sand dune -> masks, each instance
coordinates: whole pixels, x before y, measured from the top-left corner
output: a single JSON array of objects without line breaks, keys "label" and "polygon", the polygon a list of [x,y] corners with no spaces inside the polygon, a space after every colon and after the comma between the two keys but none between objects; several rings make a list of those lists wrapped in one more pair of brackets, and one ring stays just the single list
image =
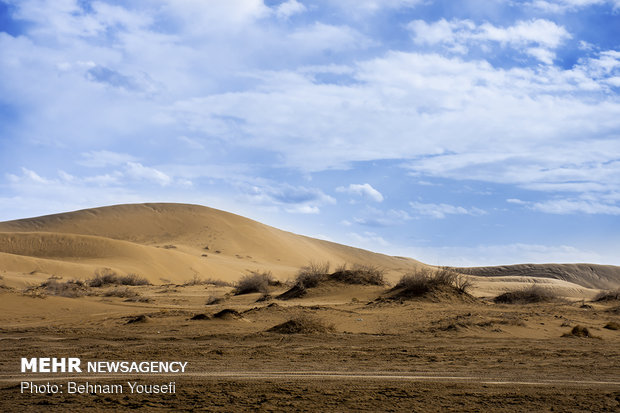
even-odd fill
[{"label": "sand dune", "polygon": [[517,265],[462,268],[457,268],[458,272],[484,277],[489,277],[493,278],[500,277],[504,280],[509,279],[506,277],[516,277],[529,278],[535,281],[538,279],[550,279],[563,281],[583,287],[597,289],[613,289],[620,288],[620,267],[616,266],[591,264],[521,264]]},{"label": "sand dune", "polygon": [[122,273],[136,273],[154,283],[183,282],[195,276],[233,281],[237,279],[247,270],[270,270],[276,278],[284,279],[293,276],[297,269],[311,261],[329,261],[334,265],[345,263],[372,263],[388,270],[388,278],[395,279],[402,273],[424,264],[412,259],[392,257],[342,245],[289,233],[233,214],[201,206],[177,204],[138,204],[105,207],[0,223],[0,270],[26,275],[35,272],[42,278],[53,274],[66,277],[89,278],[97,268],[107,267]]}]

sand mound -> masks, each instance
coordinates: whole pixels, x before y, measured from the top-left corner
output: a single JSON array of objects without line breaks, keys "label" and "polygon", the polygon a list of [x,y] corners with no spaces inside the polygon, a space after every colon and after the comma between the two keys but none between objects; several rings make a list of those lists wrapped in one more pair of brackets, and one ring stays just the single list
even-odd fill
[{"label": "sand mound", "polygon": [[225,320],[233,320],[242,319],[243,317],[239,312],[233,309],[224,309],[214,314],[213,313],[213,318]]},{"label": "sand mound", "polygon": [[333,326],[327,325],[317,318],[308,316],[298,316],[283,323],[275,326],[267,330],[269,332],[273,332],[283,334],[303,334],[322,333],[333,332],[334,330]]}]

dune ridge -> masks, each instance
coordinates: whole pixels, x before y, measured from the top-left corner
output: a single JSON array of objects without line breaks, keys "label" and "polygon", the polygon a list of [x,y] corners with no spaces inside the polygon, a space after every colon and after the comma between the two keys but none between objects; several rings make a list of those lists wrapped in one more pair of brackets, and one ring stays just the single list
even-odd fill
[{"label": "dune ridge", "polygon": [[122,273],[135,272],[154,283],[187,281],[193,277],[213,278],[231,281],[238,279],[246,270],[259,269],[272,271],[277,278],[285,279],[294,275],[298,268],[312,261],[330,261],[334,266],[343,263],[371,263],[383,267],[395,278],[398,273],[425,265],[413,259],[398,258],[286,232],[237,215],[197,205],[156,203],[110,206],[0,223],[0,270],[28,273],[38,271],[41,277],[63,272],[75,278],[80,267],[86,265],[91,271],[78,277],[88,278],[96,268],[109,267]]}]

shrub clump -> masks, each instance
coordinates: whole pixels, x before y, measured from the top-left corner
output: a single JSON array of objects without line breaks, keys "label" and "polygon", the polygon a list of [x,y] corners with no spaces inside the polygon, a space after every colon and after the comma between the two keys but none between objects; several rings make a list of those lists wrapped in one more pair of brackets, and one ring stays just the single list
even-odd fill
[{"label": "shrub clump", "polygon": [[204,279],[197,275],[193,275],[195,276],[190,280],[185,281],[182,285],[183,286],[210,285],[221,287],[229,287],[233,285],[226,281],[209,278]]},{"label": "shrub clump", "polygon": [[101,287],[109,285],[124,285],[131,286],[150,285],[150,282],[146,279],[135,274],[129,274],[122,276],[117,275],[116,273],[109,269],[104,269],[96,272],[95,277],[88,280],[85,282],[91,287]]},{"label": "shrub clump", "polygon": [[65,297],[71,298],[75,298],[86,295],[87,291],[87,287],[84,282],[77,280],[72,280],[64,282],[60,282],[55,279],[48,279],[39,286],[44,292],[50,295],[60,296]]},{"label": "shrub clump", "polygon": [[599,293],[595,297],[593,301],[597,302],[606,301],[620,301],[620,289],[613,291],[603,291]]},{"label": "shrub clump", "polygon": [[277,325],[267,330],[269,332],[273,332],[283,334],[301,334],[324,333],[336,331],[335,330],[334,326],[325,324],[324,322],[314,317],[302,315]]},{"label": "shrub clump", "polygon": [[245,275],[237,282],[234,294],[239,295],[259,292],[265,294],[269,292],[269,286],[274,285],[279,285],[279,282],[274,279],[271,272],[265,272],[251,271],[250,273]]},{"label": "shrub clump", "polygon": [[345,264],[337,269],[334,273],[328,277],[332,280],[348,284],[375,285],[384,285],[385,281],[384,277],[385,271],[376,266],[367,264],[354,264],[351,269],[347,269]]},{"label": "shrub clump", "polygon": [[306,266],[302,267],[299,271],[296,278],[296,283],[306,288],[312,288],[317,286],[323,281],[327,280],[329,276],[330,264],[329,262],[311,262]]},{"label": "shrub clump", "polygon": [[506,292],[494,298],[494,303],[509,304],[527,304],[544,302],[548,302],[557,299],[557,295],[551,291],[536,285],[524,289]]},{"label": "shrub clump", "polygon": [[434,291],[447,289],[459,293],[466,293],[472,284],[466,277],[462,275],[444,268],[433,270],[424,268],[402,276],[398,283],[393,287],[391,291],[396,293],[393,298],[407,298],[423,296]]},{"label": "shrub clump", "polygon": [[569,336],[578,337],[585,337],[583,338],[593,337],[589,331],[588,328],[580,325],[576,325],[578,326],[573,327],[570,333],[567,333],[562,336],[567,337],[571,337]]},{"label": "shrub clump", "polygon": [[103,295],[105,297],[132,298],[138,297],[140,294],[136,292],[131,290],[130,288],[125,286],[126,287],[117,287],[104,292]]}]

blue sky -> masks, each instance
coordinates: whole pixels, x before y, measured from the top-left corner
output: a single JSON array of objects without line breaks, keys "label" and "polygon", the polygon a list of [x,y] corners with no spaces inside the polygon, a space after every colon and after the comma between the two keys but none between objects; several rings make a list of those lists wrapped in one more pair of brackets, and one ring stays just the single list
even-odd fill
[{"label": "blue sky", "polygon": [[0,221],[119,203],[164,201],[202,204],[226,210],[290,231],[440,265],[485,265],[527,262],[591,262],[620,265],[620,11],[620,0],[313,0],[135,0],[0,0]]}]

